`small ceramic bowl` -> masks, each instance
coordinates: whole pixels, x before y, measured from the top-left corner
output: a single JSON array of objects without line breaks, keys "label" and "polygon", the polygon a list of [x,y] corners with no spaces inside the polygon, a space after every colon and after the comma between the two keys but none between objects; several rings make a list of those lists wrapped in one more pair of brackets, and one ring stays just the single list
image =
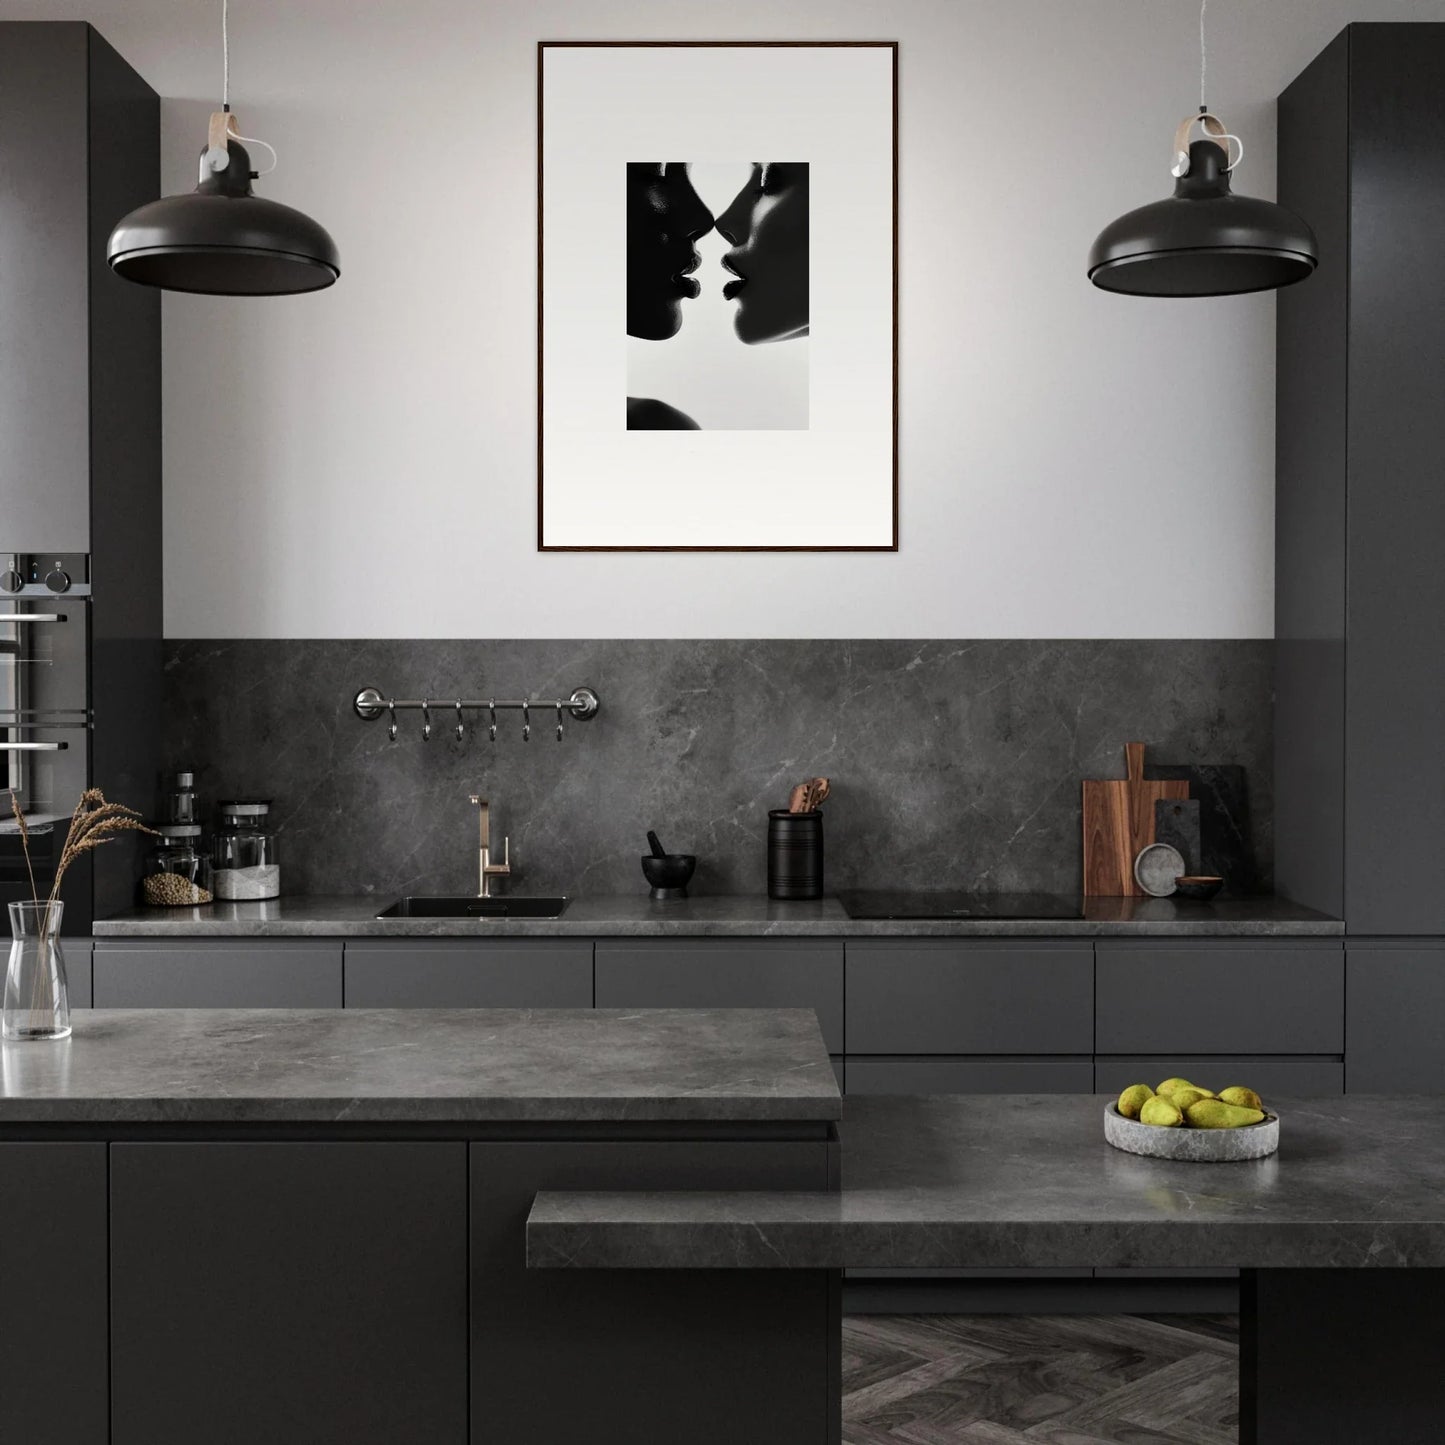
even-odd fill
[{"label": "small ceramic bowl", "polygon": [[687,894],[687,885],[695,871],[696,855],[676,855],[670,854],[660,857],[648,854],[641,856],[641,865],[645,876],[651,887],[651,896],[655,899],[668,899],[685,898]]},{"label": "small ceramic bowl", "polygon": [[1224,880],[1221,876],[1207,875],[1184,875],[1175,879],[1176,896],[1201,901],[1207,901],[1217,895],[1223,887]]}]

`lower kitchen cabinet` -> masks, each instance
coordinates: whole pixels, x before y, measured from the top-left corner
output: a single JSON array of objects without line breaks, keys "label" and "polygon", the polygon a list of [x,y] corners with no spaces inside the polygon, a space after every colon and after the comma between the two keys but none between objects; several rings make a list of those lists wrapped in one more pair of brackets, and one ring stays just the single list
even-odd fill
[{"label": "lower kitchen cabinet", "polygon": [[1134,1083],[1147,1083],[1152,1087],[1168,1077],[1181,1076],[1215,1091],[1238,1084],[1256,1089],[1268,1102],[1271,1096],[1293,1097],[1336,1096],[1344,1093],[1345,1066],[1342,1057],[1267,1057],[1240,1055],[1199,1056],[1161,1054],[1149,1056],[1100,1056],[1095,1060],[1094,1083],[1095,1092],[1113,1094]]},{"label": "lower kitchen cabinet", "polygon": [[[392,1445],[403,1440],[465,1445],[468,1439],[467,1362],[468,1196],[466,1146],[463,1142],[117,1143],[111,1146],[111,1445]],[[99,1434],[72,1433],[66,1441],[106,1440]],[[104,1279],[104,1251],[92,1279]],[[8,1418],[19,1390],[4,1403]]]},{"label": "lower kitchen cabinet", "polygon": [[1383,940],[1357,943],[1351,939],[1347,954],[1347,1032],[1348,1036],[1347,1085],[1350,1093],[1445,1093],[1445,943]]},{"label": "lower kitchen cabinet", "polygon": [[1109,1055],[1146,1054],[1322,1055],[1341,1054],[1344,1048],[1344,953],[1339,941],[1190,940],[1099,940],[1096,950],[1096,1052]]},{"label": "lower kitchen cabinet", "polygon": [[1089,1055],[1094,1049],[1094,958],[1091,944],[1047,941],[977,943],[944,939],[848,941],[847,948],[848,1055]]},{"label": "lower kitchen cabinet", "polygon": [[[5,1382],[0,1407],[0,1439],[20,1445],[88,1445],[109,1440],[106,1147],[104,1143],[36,1143],[0,1142],[0,1340]],[[48,1049],[56,1046],[31,1044],[18,1047]]]},{"label": "lower kitchen cabinet", "polygon": [[360,1008],[591,1008],[593,1003],[593,947],[590,940],[515,939],[474,942],[470,940],[349,941],[344,949],[345,1006]]},{"label": "lower kitchen cabinet", "polygon": [[829,1053],[844,1052],[844,1004],[843,949],[841,942],[801,940],[737,940],[681,939],[616,942],[598,940],[595,949],[595,1003],[598,1008],[695,1008],[718,1007],[757,1008],[810,1008],[816,1013]]},{"label": "lower kitchen cabinet", "polygon": [[[538,1190],[828,1190],[833,1177],[828,1142],[812,1145],[776,1142],[480,1142],[470,1145],[472,1441],[498,1445],[644,1445],[827,1445],[817,1422],[837,1415],[840,1383],[841,1308],[836,1277],[824,1270],[527,1270],[523,1244],[525,1220]],[[559,1349],[569,1362],[565,1378],[556,1374]],[[397,1439],[430,1440],[415,1429]]]},{"label": "lower kitchen cabinet", "polygon": [[1094,1070],[1092,1056],[1063,1059],[949,1058],[879,1058],[848,1056],[846,1063],[847,1093],[858,1095],[960,1093],[1092,1093]]},{"label": "lower kitchen cabinet", "polygon": [[238,940],[193,940],[97,941],[93,961],[93,1001],[96,1008],[270,1008],[277,1007],[322,1008],[343,1006],[342,943],[338,940]]},{"label": "lower kitchen cabinet", "polygon": [[92,1006],[92,967],[93,943],[89,940],[62,938],[61,946],[66,968],[69,1001],[71,1008],[88,1008]]}]

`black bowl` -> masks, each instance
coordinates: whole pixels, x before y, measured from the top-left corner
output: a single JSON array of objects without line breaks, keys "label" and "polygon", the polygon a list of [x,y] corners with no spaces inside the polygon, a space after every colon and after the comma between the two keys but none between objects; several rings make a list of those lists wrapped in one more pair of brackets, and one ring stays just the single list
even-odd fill
[{"label": "black bowl", "polygon": [[1222,888],[1225,881],[1222,877],[1207,875],[1185,875],[1175,879],[1175,896],[1201,901],[1211,900]]},{"label": "black bowl", "polygon": [[642,869],[647,880],[651,885],[653,898],[679,898],[687,896],[686,887],[694,872],[696,865],[696,856],[668,854],[661,857],[649,854],[641,856]]}]

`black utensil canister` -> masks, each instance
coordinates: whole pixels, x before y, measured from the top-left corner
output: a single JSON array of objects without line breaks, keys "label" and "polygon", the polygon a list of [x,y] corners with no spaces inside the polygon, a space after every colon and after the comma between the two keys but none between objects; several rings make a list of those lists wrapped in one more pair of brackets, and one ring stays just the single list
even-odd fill
[{"label": "black utensil canister", "polygon": [[792,813],[786,810],[771,810],[769,814],[768,837],[768,893],[770,898],[781,900],[817,899],[823,897],[824,855],[822,811]]}]

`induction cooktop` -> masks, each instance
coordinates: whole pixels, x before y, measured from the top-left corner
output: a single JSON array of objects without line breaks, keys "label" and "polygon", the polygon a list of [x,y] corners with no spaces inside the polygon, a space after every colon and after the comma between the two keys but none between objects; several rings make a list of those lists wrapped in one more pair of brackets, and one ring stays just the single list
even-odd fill
[{"label": "induction cooktop", "polygon": [[915,919],[923,920],[990,919],[1053,920],[1083,918],[1082,900],[1073,896],[1042,893],[976,894],[952,891],[855,891],[839,892],[838,899],[850,918],[864,920]]}]

